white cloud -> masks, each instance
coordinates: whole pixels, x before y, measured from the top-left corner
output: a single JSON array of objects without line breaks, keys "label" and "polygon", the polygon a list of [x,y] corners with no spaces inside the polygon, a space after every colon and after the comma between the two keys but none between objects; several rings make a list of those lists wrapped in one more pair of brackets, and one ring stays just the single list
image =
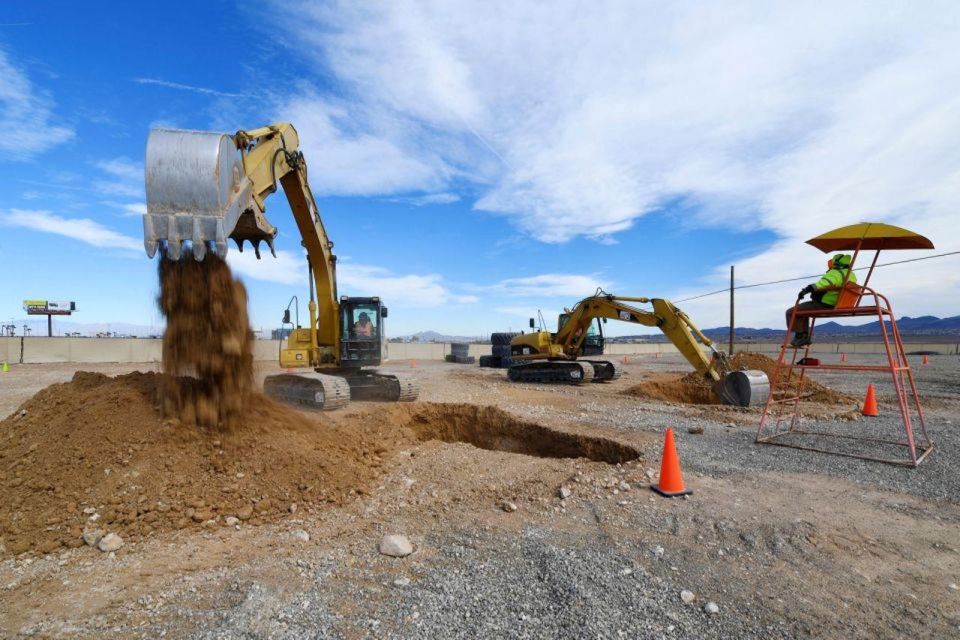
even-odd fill
[{"label": "white cloud", "polygon": [[532,298],[544,298],[557,297],[569,300],[569,304],[574,304],[577,300],[594,294],[598,288],[606,289],[611,286],[610,281],[597,274],[586,275],[554,273],[531,276],[505,279],[491,285],[477,288],[497,296]]},{"label": "white cloud", "polygon": [[[598,2],[585,12],[579,2],[476,4],[430,0],[377,6],[280,2],[281,16],[296,15],[294,47],[317,63],[319,76],[336,79],[338,116],[330,116],[331,97],[318,92],[295,99],[293,113],[323,130],[317,153],[330,141],[384,152],[333,154],[341,193],[386,194],[418,189],[439,193],[465,179],[480,189],[475,208],[506,216],[528,234],[544,242],[563,242],[580,235],[608,243],[639,218],[677,197],[700,205],[685,224],[772,231],[779,241],[738,265],[744,280],[754,281],[818,270],[823,258],[802,241],[827,229],[862,220],[884,220],[926,233],[942,251],[960,247],[955,229],[960,219],[960,97],[953,89],[960,74],[960,5],[937,0],[919,7],[892,1],[873,3],[771,3],[749,0],[722,3]],[[908,313],[956,313],[951,297],[928,290],[927,281],[955,284],[955,261],[943,260],[878,273],[878,280]],[[748,324],[772,323],[780,314],[772,300],[793,296],[787,287],[743,292],[743,317]],[[706,299],[701,324],[723,323],[723,302]],[[722,283],[726,266],[702,281],[704,290]]]},{"label": "white cloud", "polygon": [[93,220],[85,218],[66,218],[41,210],[31,210],[11,209],[0,217],[0,224],[30,229],[37,231],[65,236],[96,247],[120,249],[130,251],[142,252],[144,248],[141,240],[121,234]]},{"label": "white cloud", "polygon": [[0,48],[0,128],[4,132],[0,139],[0,150],[9,157],[23,159],[44,151],[71,139],[74,135],[72,128],[63,124],[54,124],[55,118],[52,109],[52,102],[47,95],[35,88],[25,74],[13,64],[4,50]]},{"label": "white cloud", "polygon": [[142,198],[144,194],[144,169],[142,163],[137,162],[121,157],[112,159],[97,161],[94,165],[107,176],[107,178],[94,180],[93,186],[96,191],[108,196],[117,196],[135,198]]},{"label": "white cloud", "polygon": [[[341,260],[338,264],[337,275],[340,294],[355,296],[379,296],[389,305],[400,307],[437,307],[452,304],[469,304],[477,301],[476,296],[453,293],[439,275],[431,274],[424,275],[414,274],[397,275],[381,267],[358,264]],[[304,259],[294,252],[278,250],[276,259],[264,251],[262,259],[258,261],[250,248],[241,253],[231,248],[227,259],[234,271],[249,278],[290,285],[306,285],[306,264]]]},{"label": "white cloud", "polygon": [[153,85],[178,90],[186,91],[211,96],[233,98],[243,97],[243,94],[225,92],[210,88],[190,85],[153,78],[132,78],[133,82],[144,85]]},{"label": "white cloud", "polygon": [[388,198],[389,201],[402,203],[420,207],[422,206],[450,204],[460,201],[461,198],[457,194],[446,192],[444,193],[436,193],[417,196],[411,196]]}]

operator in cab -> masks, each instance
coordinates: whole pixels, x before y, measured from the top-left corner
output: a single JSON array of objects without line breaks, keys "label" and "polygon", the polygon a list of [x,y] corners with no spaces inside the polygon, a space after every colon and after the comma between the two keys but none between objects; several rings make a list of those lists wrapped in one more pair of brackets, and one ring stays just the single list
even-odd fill
[{"label": "operator in cab", "polygon": [[[804,311],[834,308],[839,298],[839,289],[845,282],[856,283],[856,275],[849,269],[853,258],[847,254],[835,254],[827,263],[828,270],[816,283],[808,285],[799,292],[798,301],[809,294],[812,300],[800,303],[796,307],[797,311]],[[787,325],[794,335],[790,343],[791,347],[803,347],[811,344],[809,325],[809,317],[805,316],[797,317],[791,325],[794,308],[790,307],[786,312],[786,321]]]},{"label": "operator in cab", "polygon": [[354,332],[357,337],[366,337],[370,338],[374,337],[375,328],[367,312],[361,312],[358,321],[353,325]]}]

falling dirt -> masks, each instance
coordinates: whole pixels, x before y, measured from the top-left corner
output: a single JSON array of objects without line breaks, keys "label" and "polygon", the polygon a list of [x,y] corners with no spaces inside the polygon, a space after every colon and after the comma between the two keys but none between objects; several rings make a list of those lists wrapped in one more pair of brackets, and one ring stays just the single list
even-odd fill
[{"label": "falling dirt", "polygon": [[232,429],[238,426],[249,403],[253,386],[252,334],[249,328],[246,290],[241,282],[233,278],[228,265],[216,255],[209,255],[202,261],[197,261],[189,254],[179,261],[161,259],[158,268],[160,285],[159,306],[166,319],[166,328],[163,338],[163,371],[168,374],[160,386],[161,405],[165,416],[176,417],[184,424],[223,429]]},{"label": "falling dirt", "polygon": [[574,457],[614,463],[637,459],[639,451],[611,440],[561,432],[514,418],[501,410],[470,405],[419,403],[385,406],[364,414],[318,415],[302,413],[254,392],[240,427],[226,432],[186,424],[175,418],[164,418],[157,398],[164,374],[136,372],[112,378],[98,373],[77,372],[71,382],[52,385],[40,391],[0,424],[0,482],[5,498],[0,503],[0,554],[53,551],[63,546],[80,546],[83,531],[115,532],[127,541],[160,532],[193,527],[221,527],[230,515],[253,525],[289,517],[292,503],[308,512],[346,503],[366,493],[404,449],[409,450],[425,441],[464,442],[483,448],[548,457]]},{"label": "falling dirt", "polygon": [[[665,374],[652,377],[624,391],[626,395],[687,404],[721,404],[719,400],[712,392],[710,382],[697,372],[692,372],[682,376]],[[804,401],[829,405],[848,404],[854,401],[851,398],[827,387],[807,376],[804,381],[801,396]],[[759,370],[764,372],[772,382],[776,361],[764,355],[750,352],[740,352],[728,359],[729,370]],[[791,383],[791,390],[797,389],[796,383]]]}]

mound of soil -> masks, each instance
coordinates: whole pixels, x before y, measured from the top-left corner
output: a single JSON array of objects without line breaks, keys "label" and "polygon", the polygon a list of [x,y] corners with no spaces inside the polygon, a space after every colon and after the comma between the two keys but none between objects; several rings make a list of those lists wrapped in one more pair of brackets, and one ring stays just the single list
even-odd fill
[{"label": "mound of soil", "polygon": [[[692,404],[722,404],[711,391],[711,382],[695,371],[682,376],[658,376],[644,381],[622,392],[627,395],[665,401]],[[825,404],[847,404],[853,401],[850,397],[835,391],[806,376],[803,385],[802,396],[804,401]],[[740,370],[747,369],[764,371],[771,381],[776,367],[776,361],[762,354],[749,352],[740,352],[729,358],[728,362],[731,370]]]},{"label": "mound of soil", "polygon": [[169,375],[160,386],[161,405],[165,415],[179,418],[184,424],[232,429],[239,425],[250,400],[253,383],[252,333],[249,328],[246,289],[240,281],[233,278],[228,265],[213,253],[201,261],[196,261],[189,252],[179,261],[160,259],[158,270],[160,289],[158,305],[166,320],[162,359],[163,371]]},{"label": "mound of soil", "polygon": [[261,394],[253,393],[238,428],[230,431],[188,425],[175,418],[164,418],[157,398],[160,387],[171,382],[162,374],[137,372],[112,378],[97,373],[77,372],[71,382],[48,386],[0,423],[0,555],[33,550],[44,554],[65,546],[80,546],[84,530],[116,533],[126,540],[182,528],[223,526],[228,515],[249,523],[265,523],[288,516],[291,503],[307,511],[343,504],[365,493],[402,449],[410,449],[422,441],[462,442],[483,448],[535,456],[581,458],[618,464],[640,457],[640,451],[609,439],[563,432],[520,420],[496,408],[456,404],[409,403],[386,405],[364,414],[306,414],[284,406]]},{"label": "mound of soil", "polygon": [[79,371],[71,382],[45,388],[0,424],[0,483],[5,493],[0,505],[0,543],[13,554],[30,549],[46,553],[62,546],[79,546],[84,528],[115,532],[126,539],[153,532],[202,525],[212,520],[221,524],[227,515],[259,523],[287,514],[291,502],[303,507],[340,503],[361,492],[381,473],[385,452],[413,439],[409,433],[371,423],[347,427],[332,425],[279,404],[260,394],[252,394],[240,428],[226,433],[184,424],[176,419],[164,419],[156,400],[160,386],[170,383],[159,373],[134,373],[113,378]]}]

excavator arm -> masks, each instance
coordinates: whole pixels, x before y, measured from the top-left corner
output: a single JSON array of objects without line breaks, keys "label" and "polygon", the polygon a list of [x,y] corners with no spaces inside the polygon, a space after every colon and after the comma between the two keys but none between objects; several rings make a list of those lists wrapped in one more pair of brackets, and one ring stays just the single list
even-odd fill
[{"label": "excavator arm", "polygon": [[[591,324],[597,317],[659,328],[696,371],[710,381],[715,395],[724,403],[742,406],[757,406],[765,402],[769,394],[769,381],[762,371],[731,371],[725,354],[717,349],[684,312],[665,299],[640,297],[620,297],[598,291],[596,295],[583,299],[571,309],[565,309],[567,319],[554,335],[544,331],[515,337],[511,342],[514,363],[509,370],[509,378],[514,381],[561,382],[580,384],[584,382],[613,380],[619,377],[619,365],[609,361],[583,360],[579,358]],[[651,304],[652,310],[641,309],[636,304]],[[708,357],[702,346],[712,351],[712,357]]]},{"label": "excavator arm", "polygon": [[[569,319],[557,333],[554,340],[561,345],[567,357],[576,358],[589,326],[595,318],[606,318],[659,328],[690,364],[700,373],[716,382],[720,380],[725,371],[725,357],[697,327],[685,313],[665,299],[640,297],[619,297],[607,294],[600,294],[581,300],[569,313]],[[652,304],[652,311],[639,308],[629,303]],[[709,348],[713,353],[713,359],[707,358],[700,344]],[[724,371],[717,371],[719,365]]]},{"label": "excavator arm", "polygon": [[227,238],[233,239],[241,252],[249,241],[259,259],[261,243],[265,241],[275,256],[273,242],[278,230],[265,218],[266,198],[277,190],[278,181],[284,190],[306,250],[311,274],[310,331],[310,364],[317,364],[319,345],[335,346],[339,328],[338,297],[336,282],[336,257],[308,183],[306,162],[300,150],[298,134],[291,123],[280,123],[256,129],[238,131],[234,136],[209,132],[156,129],[151,132],[147,145],[146,168],[147,213],[143,216],[146,253],[152,258],[159,248],[165,257],[178,260],[186,246],[201,261],[210,250],[225,259],[227,251]]}]

